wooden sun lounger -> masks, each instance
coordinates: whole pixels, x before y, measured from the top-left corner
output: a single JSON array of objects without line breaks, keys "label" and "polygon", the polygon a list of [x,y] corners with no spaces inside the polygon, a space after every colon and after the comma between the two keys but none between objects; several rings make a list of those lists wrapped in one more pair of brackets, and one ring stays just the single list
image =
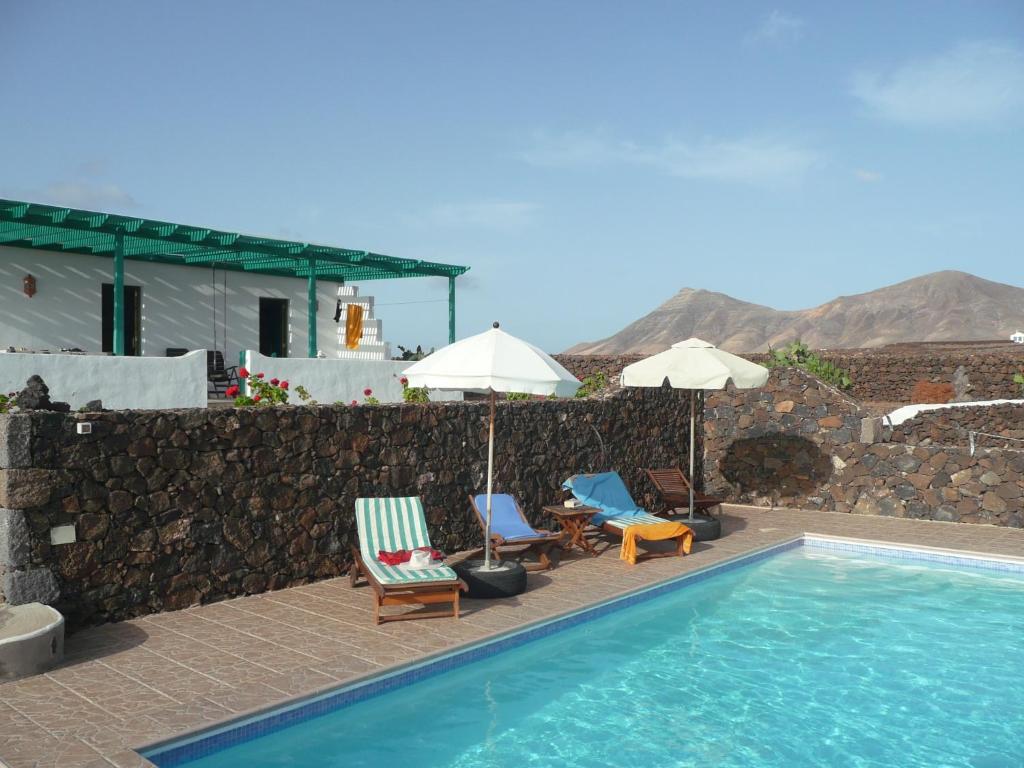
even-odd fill
[{"label": "wooden sun lounger", "polygon": [[[625,529],[632,525],[662,523],[666,522],[664,518],[646,513],[641,516],[610,518],[606,520],[598,526],[604,532],[621,539],[624,534]],[[639,562],[643,560],[665,557],[683,556],[689,552],[694,538],[693,532],[688,529],[686,533],[675,538],[676,546],[674,550],[661,552],[648,552],[638,553],[636,560]]]},{"label": "wooden sun lounger", "polygon": [[[522,556],[531,552],[536,554],[538,563],[521,563],[527,571],[547,570],[553,567],[549,554],[550,550],[562,540],[563,534],[533,528],[527,519],[517,499],[510,497],[524,526],[530,528],[537,535],[530,537],[517,537],[506,539],[500,531],[494,530],[493,521],[491,533],[492,551],[499,561],[507,552],[517,550]],[[468,498],[473,512],[482,532],[486,535],[486,511],[479,508],[472,493]]]},{"label": "wooden sun lounger", "polygon": [[[665,509],[655,514],[666,515],[671,514],[673,510],[679,507],[689,507],[690,482],[679,467],[664,469],[646,469],[645,471],[659,493],[664,504]],[[721,505],[726,500],[719,498],[711,497],[694,490],[694,513]]]},{"label": "wooden sun lounger", "polygon": [[[359,546],[351,548],[354,561],[349,575],[353,587],[363,575],[375,593],[374,620],[376,624],[390,621],[437,617],[459,617],[460,591],[467,587],[450,567],[439,565],[421,571],[386,565],[378,560],[378,552],[405,550],[431,546],[422,505],[418,497],[359,498],[355,505]],[[381,608],[385,606],[410,605],[431,605],[449,603],[450,609],[382,616]]]}]

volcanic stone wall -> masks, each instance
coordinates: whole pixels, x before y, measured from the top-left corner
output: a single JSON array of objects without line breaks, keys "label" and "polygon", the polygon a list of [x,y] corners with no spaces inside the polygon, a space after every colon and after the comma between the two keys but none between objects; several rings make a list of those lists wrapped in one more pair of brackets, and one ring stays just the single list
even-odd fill
[{"label": "volcanic stone wall", "polygon": [[861,414],[857,403],[800,370],[791,368],[774,368],[764,388],[749,390],[732,389],[706,393],[704,457],[705,481],[708,491],[736,502],[766,505],[821,506],[815,500],[833,474],[832,456],[838,448],[859,438]]},{"label": "volcanic stone wall", "polygon": [[834,456],[836,473],[818,492],[818,507],[841,512],[1020,527],[1024,524],[1021,501],[1024,496],[1024,452],[982,449],[971,455],[965,447],[917,446],[894,443],[852,443],[837,447]]},{"label": "volcanic stone wall", "polygon": [[[958,368],[963,367],[970,386],[966,396],[972,400],[1007,399],[1023,396],[1021,386],[1013,381],[1014,373],[1024,372],[1024,345],[1012,345],[1001,351],[974,352],[967,349],[956,349],[927,353],[910,350],[895,352],[868,349],[827,351],[820,353],[822,357],[849,372],[854,385],[844,394],[863,402],[910,403],[913,385],[918,381],[951,382]],[[615,383],[623,367],[644,357],[640,355],[556,355],[558,361],[580,379],[601,371]],[[769,359],[766,353],[743,354],[746,359],[763,364]]]},{"label": "volcanic stone wall", "polygon": [[[976,437],[976,444],[991,447],[1024,448],[1024,442],[1015,441],[1024,439],[1024,404],[1001,404],[991,406],[953,407],[924,412],[894,427],[888,440],[914,445],[929,445],[968,446],[970,432],[985,433]],[[1000,440],[996,435],[1016,440]]]},{"label": "volcanic stone wall", "polygon": [[[820,353],[822,358],[847,371],[852,379],[852,388],[846,393],[859,401],[910,403],[913,386],[918,381],[941,382],[951,383],[958,368],[964,367],[970,387],[966,395],[971,400],[1008,399],[1021,396],[1021,386],[1013,381],[1014,374],[1024,370],[1024,350],[1017,344],[1004,351],[983,353],[960,351],[949,351],[932,354],[891,354],[869,350],[827,351]],[[763,363],[769,358],[766,354],[743,355],[754,362]]]},{"label": "volcanic stone wall", "polygon": [[610,384],[616,385],[623,368],[632,363],[643,359],[645,355],[575,355],[563,354],[553,356],[557,361],[581,381],[587,377],[602,373],[606,376]]},{"label": "volcanic stone wall", "polygon": [[895,442],[860,443],[860,412],[856,403],[797,369],[774,369],[763,390],[709,392],[705,412],[705,486],[732,501],[765,506],[781,505],[841,512],[1020,527],[1024,524],[1024,451],[979,448],[973,456],[966,446],[965,427],[1012,436],[1021,432],[1024,410],[1019,406],[944,409],[906,423],[892,438]]},{"label": "volcanic stone wall", "polygon": [[[345,573],[355,541],[354,502],[359,496],[422,496],[434,544],[450,552],[479,545],[483,537],[468,512],[467,494],[485,489],[487,438],[485,403],[436,403],[420,405],[338,406],[160,411],[126,411],[68,415],[38,413],[0,417],[0,476],[0,578],[12,603],[38,598],[56,605],[74,626],[108,621],[307,582]],[[561,501],[560,483],[575,472],[618,469],[641,504],[654,502],[641,468],[686,461],[689,423],[688,398],[672,390],[631,390],[600,398],[502,403],[497,415],[496,490],[517,494],[534,524],[546,524],[540,506]],[[75,543],[50,538],[60,526],[74,526]],[[92,424],[92,434],[76,434],[80,421]]]}]

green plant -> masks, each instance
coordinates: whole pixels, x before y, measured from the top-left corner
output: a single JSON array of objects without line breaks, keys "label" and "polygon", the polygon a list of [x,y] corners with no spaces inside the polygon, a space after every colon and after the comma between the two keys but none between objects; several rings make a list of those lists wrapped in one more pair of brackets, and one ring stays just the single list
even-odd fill
[{"label": "green plant", "polygon": [[1014,383],[1020,386],[1023,394],[1024,394],[1024,372],[1019,372],[1014,374],[1013,379]]},{"label": "green plant", "polygon": [[817,378],[842,390],[847,390],[851,388],[853,382],[847,371],[824,359],[812,351],[799,339],[779,349],[769,349],[769,357],[766,363],[766,367],[797,367],[806,371]]},{"label": "green plant", "polygon": [[302,385],[295,386],[295,392],[304,403],[308,403],[312,405],[317,405],[318,403]]},{"label": "green plant", "polygon": [[580,387],[575,394],[575,398],[583,398],[595,393],[607,387],[608,383],[607,376],[602,372],[598,372],[583,379]]},{"label": "green plant", "polygon": [[429,352],[424,352],[419,344],[414,351],[406,348],[401,345],[398,345],[398,349],[402,352],[401,356],[394,358],[395,360],[410,361],[419,361],[435,351],[433,347],[431,348]]},{"label": "green plant", "polygon": [[408,379],[403,376],[400,379],[403,389],[403,400],[408,403],[425,403],[429,402],[428,390],[424,387],[410,387]]},{"label": "green plant", "polygon": [[525,400],[529,399],[530,395],[526,393],[518,392],[510,392],[506,394],[506,399],[510,401],[514,401]]},{"label": "green plant", "polygon": [[11,393],[7,395],[0,394],[0,414],[9,412],[13,405],[15,393]]}]

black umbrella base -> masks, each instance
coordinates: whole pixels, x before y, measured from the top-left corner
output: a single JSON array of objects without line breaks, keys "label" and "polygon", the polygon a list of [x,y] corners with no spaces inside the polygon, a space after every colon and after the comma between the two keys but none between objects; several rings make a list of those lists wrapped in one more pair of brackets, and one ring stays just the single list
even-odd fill
[{"label": "black umbrella base", "polygon": [[521,563],[510,561],[492,561],[490,570],[485,569],[483,560],[466,560],[452,567],[459,577],[467,584],[468,592],[464,593],[467,597],[477,599],[490,599],[511,597],[523,593],[527,585],[527,572]]},{"label": "black umbrella base", "polygon": [[719,518],[712,517],[707,515],[695,514],[692,521],[685,515],[673,518],[674,520],[687,526],[694,532],[694,540],[698,542],[715,540],[721,537],[721,522]]}]

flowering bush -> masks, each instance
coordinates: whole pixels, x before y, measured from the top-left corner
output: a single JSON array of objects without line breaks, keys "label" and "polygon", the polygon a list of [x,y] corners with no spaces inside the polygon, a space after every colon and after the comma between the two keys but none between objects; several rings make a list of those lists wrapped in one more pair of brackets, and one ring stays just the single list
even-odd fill
[{"label": "flowering bush", "polygon": [[410,387],[408,378],[403,375],[400,379],[403,389],[403,400],[408,403],[424,403],[429,402],[428,393],[426,387]]},{"label": "flowering bush", "polygon": [[[379,399],[373,396],[373,392],[371,388],[367,387],[363,392],[364,396],[364,403],[372,405],[376,405],[380,403]],[[352,402],[355,404],[355,401]]]},{"label": "flowering bush", "polygon": [[[238,372],[241,377],[246,379],[248,395],[241,394],[240,387],[233,385],[226,390],[226,396],[234,399],[234,406],[243,407],[256,405],[265,406],[288,403],[289,399],[289,393],[290,383],[286,380],[280,380],[275,377],[267,380],[263,371],[252,375],[245,367],[241,367]],[[294,390],[301,400],[315,405],[316,401],[312,400],[307,390],[300,385]]]}]

